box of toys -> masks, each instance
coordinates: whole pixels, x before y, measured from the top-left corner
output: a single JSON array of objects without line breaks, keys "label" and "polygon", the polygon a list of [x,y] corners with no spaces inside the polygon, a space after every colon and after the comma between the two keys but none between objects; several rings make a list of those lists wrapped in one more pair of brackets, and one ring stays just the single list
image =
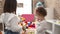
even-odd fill
[{"label": "box of toys", "polygon": [[33,23],[34,17],[34,15],[32,14],[25,14],[20,17],[21,21],[21,23],[19,25],[23,27],[23,29],[26,33],[27,34],[35,34],[36,32],[36,26],[34,21]]}]

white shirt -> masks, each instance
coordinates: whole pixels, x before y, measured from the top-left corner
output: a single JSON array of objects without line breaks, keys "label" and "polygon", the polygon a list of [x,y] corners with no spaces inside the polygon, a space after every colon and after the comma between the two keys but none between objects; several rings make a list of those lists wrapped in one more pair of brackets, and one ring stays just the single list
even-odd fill
[{"label": "white shirt", "polygon": [[6,27],[4,28],[10,30],[14,32],[18,32],[22,31],[22,27],[17,24],[21,21],[20,20],[19,17],[12,13],[3,13],[0,17],[2,19],[0,19],[2,23],[4,23]]},{"label": "white shirt", "polygon": [[37,34],[45,34],[45,32],[47,28],[47,23],[44,19],[43,21],[39,22],[38,21],[36,25],[38,26],[36,28]]}]

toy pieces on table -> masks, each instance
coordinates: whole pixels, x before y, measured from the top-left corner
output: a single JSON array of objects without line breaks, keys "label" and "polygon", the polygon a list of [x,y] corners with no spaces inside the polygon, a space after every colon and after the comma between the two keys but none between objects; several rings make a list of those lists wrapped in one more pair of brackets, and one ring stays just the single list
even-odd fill
[{"label": "toy pieces on table", "polygon": [[35,28],[35,24],[33,24],[32,27]]},{"label": "toy pieces on table", "polygon": [[23,22],[18,23],[22,26],[26,26],[26,24],[27,23]]},{"label": "toy pieces on table", "polygon": [[28,22],[28,26],[30,26],[32,23],[33,22]]},{"label": "toy pieces on table", "polygon": [[31,23],[29,27],[33,27],[33,25]]},{"label": "toy pieces on table", "polygon": [[35,28],[35,25],[32,25],[32,24],[28,27]]},{"label": "toy pieces on table", "polygon": [[22,20],[20,20],[21,22],[25,21],[25,18],[24,17],[19,18]]},{"label": "toy pieces on table", "polygon": [[25,25],[26,27],[26,23],[24,22],[22,22],[24,27]]},{"label": "toy pieces on table", "polygon": [[27,26],[28,22],[26,21],[24,21],[26,24]]},{"label": "toy pieces on table", "polygon": [[18,24],[18,25],[23,26],[23,23],[21,22],[19,23]]},{"label": "toy pieces on table", "polygon": [[34,29],[35,27],[36,29],[36,25],[34,21],[32,25]]},{"label": "toy pieces on table", "polygon": [[27,25],[26,24],[26,29],[31,29],[33,27],[30,27]]},{"label": "toy pieces on table", "polygon": [[23,26],[23,23],[20,23],[21,26]]},{"label": "toy pieces on table", "polygon": [[26,29],[28,29],[28,26],[26,26]]},{"label": "toy pieces on table", "polygon": [[23,31],[26,31],[26,26],[24,26],[22,27]]},{"label": "toy pieces on table", "polygon": [[35,28],[35,23],[29,22],[28,25],[29,27],[34,28]]},{"label": "toy pieces on table", "polygon": [[29,25],[28,27],[28,23],[26,26],[26,29],[28,29]]}]

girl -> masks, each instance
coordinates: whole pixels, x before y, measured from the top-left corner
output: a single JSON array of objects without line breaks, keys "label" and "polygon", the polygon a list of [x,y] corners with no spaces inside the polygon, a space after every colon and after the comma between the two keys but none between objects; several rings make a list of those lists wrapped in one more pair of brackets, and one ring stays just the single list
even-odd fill
[{"label": "girl", "polygon": [[6,24],[5,25],[5,29],[4,27],[5,34],[20,34],[18,33],[22,31],[22,27],[17,24],[21,21],[20,20],[18,16],[16,16],[15,11],[16,13],[17,1],[15,0],[5,0],[4,9],[3,8],[4,13],[1,15],[2,23]]},{"label": "girl", "polygon": [[45,21],[45,17],[47,14],[46,10],[42,7],[38,7],[35,12],[36,17],[37,21],[37,29],[36,27],[37,34],[45,34],[45,32],[47,28],[47,22]]}]

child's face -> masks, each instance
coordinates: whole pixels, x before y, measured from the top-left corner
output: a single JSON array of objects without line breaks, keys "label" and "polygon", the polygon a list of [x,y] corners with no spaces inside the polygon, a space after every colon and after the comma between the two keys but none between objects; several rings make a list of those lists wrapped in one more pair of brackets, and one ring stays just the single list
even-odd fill
[{"label": "child's face", "polygon": [[37,21],[41,21],[44,20],[44,16],[36,14],[35,15],[35,19],[36,17]]}]

